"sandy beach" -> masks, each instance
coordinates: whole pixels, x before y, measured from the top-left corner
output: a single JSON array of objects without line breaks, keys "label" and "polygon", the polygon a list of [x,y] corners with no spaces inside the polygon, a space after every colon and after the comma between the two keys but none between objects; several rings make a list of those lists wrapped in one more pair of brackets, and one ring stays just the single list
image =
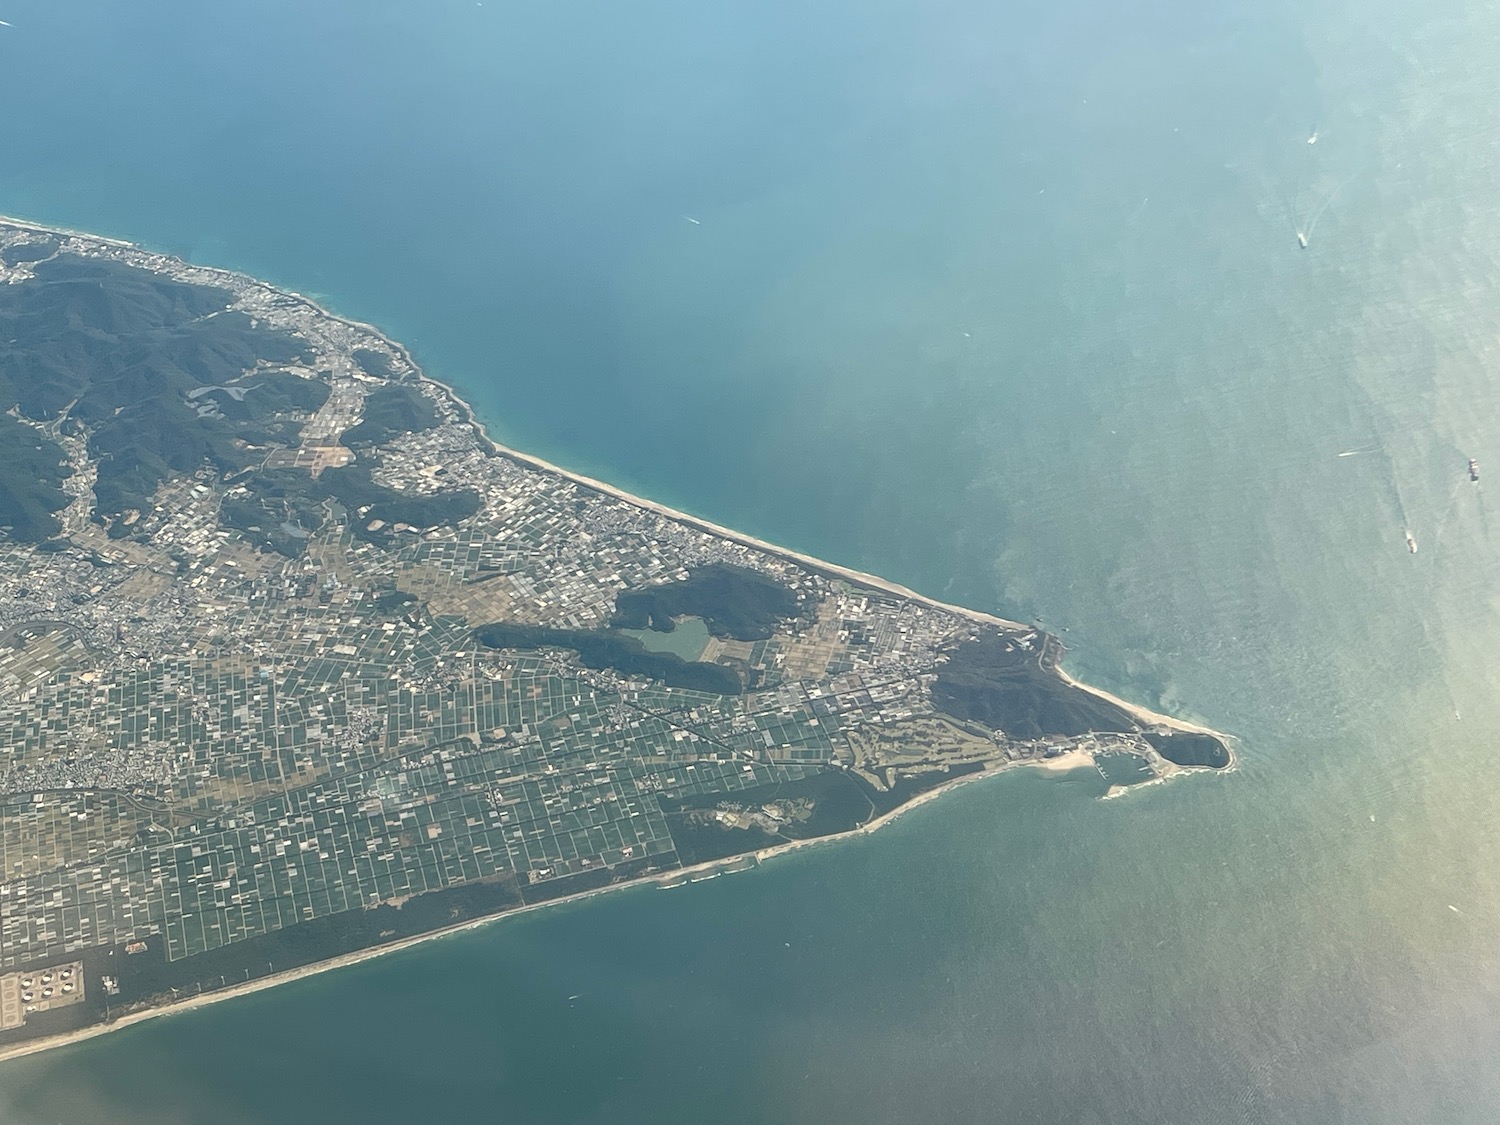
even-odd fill
[{"label": "sandy beach", "polygon": [[1073,750],[1055,757],[1042,759],[1034,763],[1041,769],[1050,773],[1064,773],[1083,768],[1095,768],[1094,758],[1087,752],[1080,750]]},{"label": "sandy beach", "polygon": [[728,867],[750,855],[759,864],[802,849],[873,833],[908,812],[961,785],[985,778],[1000,776],[1015,767],[1044,765],[1041,761],[1012,763],[1000,768],[958,776],[927,791],[899,807],[849,831],[781,844],[768,848],[647,875],[544,902],[526,905],[414,936],[207,992],[173,1003],[130,1013],[114,1020],[58,1036],[27,1041],[0,1048],[0,1062],[81,1042],[157,1018],[186,1012],[329,971],[350,966],[426,943],[546,909],[575,904],[617,891],[692,880],[694,875],[712,872],[724,873]]},{"label": "sandy beach", "polygon": [[0,1062],[79,1043],[157,1018],[183,1013],[363,962],[538,911],[573,904],[626,889],[692,882],[692,876],[711,872],[736,874],[752,868],[726,870],[750,855],[758,865],[801,850],[871,834],[961,786],[984,779],[999,777],[1018,769],[1035,768],[1051,774],[1095,767],[1088,753],[1076,751],[1051,759],[1025,760],[955,777],[923,792],[902,805],[848,831],[783,843],[760,850],[651,874],[540,903],[521,906],[462,923],[207,992],[177,1002],[130,1013],[116,1019],[62,1035],[22,1042],[0,1049]]},{"label": "sandy beach", "polygon": [[[1033,627],[965,607],[945,603],[876,576],[789,549],[635,495],[494,441],[469,404],[451,387],[426,375],[405,346],[389,339],[375,326],[335,314],[310,298],[237,272],[189,263],[124,242],[0,215],[0,224],[42,235],[60,235],[115,249],[127,249],[166,264],[176,264],[256,288],[265,293],[294,298],[311,311],[375,337],[400,356],[426,382],[453,404],[497,455],[712,534],[822,572],[985,625],[1007,630],[1031,631]],[[627,887],[642,886],[723,868],[730,858],[657,873],[541,903],[529,905],[202,994],[175,1003],[131,1013],[112,1021],[55,1037],[27,1041],[0,1048],[0,1060],[24,1056],[83,1041],[152,1019],[195,1009],[385,955],[536,910],[578,902]],[[1095,765],[1088,752],[1074,751],[1055,758],[1024,760],[953,778],[921,794],[897,808],[847,832],[781,844],[752,853],[759,863],[800,849],[873,832],[960,785],[1027,766],[1058,774]],[[1207,728],[1155,712],[1078,681],[1057,668],[1056,674],[1067,684],[1121,708],[1144,726],[1214,735],[1234,754],[1228,739]]]},{"label": "sandy beach", "polygon": [[[190,263],[125,242],[1,215],[0,222],[42,235],[63,235],[130,250],[255,287],[266,293],[294,298],[314,313],[372,335],[402,358],[423,382],[433,387],[453,405],[496,454],[640,508],[754,549],[982,624],[1008,630],[1029,631],[1035,627],[970,608],[941,601],[877,576],[799,552],[650,500],[495,441],[468,402],[452,387],[427,375],[406,346],[387,337],[377,326],[335,313],[305,294],[279,288],[252,276],[221,268]],[[1204,726],[1164,715],[1077,680],[1058,667],[1055,672],[1066,684],[1121,708],[1143,725],[1212,735],[1230,744],[1224,736]]]}]

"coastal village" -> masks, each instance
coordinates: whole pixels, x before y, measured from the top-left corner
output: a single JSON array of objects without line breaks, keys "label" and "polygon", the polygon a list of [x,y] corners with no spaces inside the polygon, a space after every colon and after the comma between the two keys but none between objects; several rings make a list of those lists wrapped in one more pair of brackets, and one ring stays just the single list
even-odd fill
[{"label": "coastal village", "polygon": [[[222,292],[225,308],[301,344],[302,355],[184,395],[200,418],[232,414],[267,371],[327,385],[321,406],[270,420],[294,441],[251,446],[254,465],[228,473],[208,462],[162,476],[145,504],[103,517],[95,493],[100,460],[88,426],[11,414],[63,452],[67,500],[51,539],[31,542],[0,529],[0,951],[0,1053],[15,1042],[277,974],[272,938],[294,927],[353,918],[398,918],[326,947],[334,953],[411,935],[417,902],[442,902],[430,928],[781,846],[870,823],[921,792],[1012,765],[1046,761],[1096,768],[1116,785],[1160,779],[1179,771],[1145,735],[1169,722],[1143,712],[1138,728],[1036,735],[943,713],[932,689],[956,646],[987,636],[1050,674],[1057,652],[1041,630],[954,609],[659,508],[493,445],[464,403],[378,333],[258,282],[101,240],[0,222],[0,287],[34,285],[58,259],[103,263]],[[681,588],[707,573],[770,583],[796,607],[755,638],[692,615],[634,630],[617,624],[622,593]],[[498,623],[625,646],[635,656],[731,671],[742,690],[715,693],[584,658],[578,644],[488,645],[475,630]],[[394,386],[419,399],[423,425],[346,445],[345,436],[369,421],[372,396]],[[328,480],[353,465],[368,473],[369,504],[339,496],[284,499],[263,482]],[[463,494],[472,510],[426,522],[391,517]],[[858,808],[842,820],[822,819],[833,786]],[[486,899],[438,899],[465,889]]]}]

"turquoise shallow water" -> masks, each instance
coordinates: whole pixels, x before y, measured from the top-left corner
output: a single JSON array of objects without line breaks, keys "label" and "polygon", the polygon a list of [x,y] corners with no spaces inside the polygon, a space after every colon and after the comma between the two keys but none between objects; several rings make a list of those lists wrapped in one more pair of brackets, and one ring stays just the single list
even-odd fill
[{"label": "turquoise shallow water", "polygon": [[[966,603],[1066,629],[1075,674],[1239,734],[1242,768],[1104,800],[1097,778],[1003,778],[962,789],[872,837],[804,852],[749,874],[559,909],[0,1069],[4,1121],[1005,1122],[1481,1122],[1500,1115],[1500,888],[1496,564],[1488,466],[1500,467],[1495,308],[1500,306],[1500,80],[1493,67],[1500,17],[1482,5],[1151,3],[598,4],[188,3],[4,2],[0,209],[129,238],[310,291],[408,341],[433,372],[459,383],[505,440],[721,521]],[[1462,473],[1469,455],[1487,468],[1478,489]]]}]

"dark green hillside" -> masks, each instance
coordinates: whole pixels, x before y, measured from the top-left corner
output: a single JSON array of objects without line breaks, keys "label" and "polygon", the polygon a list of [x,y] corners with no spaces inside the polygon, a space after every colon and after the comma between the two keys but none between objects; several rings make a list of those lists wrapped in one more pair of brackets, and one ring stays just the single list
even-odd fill
[{"label": "dark green hillside", "polygon": [[568,649],[576,652],[584,666],[597,669],[612,668],[626,675],[647,677],[673,687],[726,695],[737,695],[745,690],[744,684],[732,669],[719,664],[684,660],[674,654],[649,652],[637,639],[608,631],[564,629],[504,623],[482,626],[475,631],[476,638],[489,648],[533,650],[549,647]]},{"label": "dark green hillside", "polygon": [[776,580],[756,571],[719,563],[694,568],[687,579],[620,593],[616,600],[616,612],[612,625],[617,628],[650,628],[669,633],[674,627],[673,617],[700,616],[714,636],[749,641],[767,639],[781,621],[800,616],[804,610],[795,592]]},{"label": "dark green hillside", "polygon": [[[222,288],[188,284],[110,261],[68,256],[42,261],[53,248],[38,246],[34,280],[0,288],[0,412],[13,409],[34,420],[53,420],[66,411],[68,432],[87,431],[91,455],[97,460],[96,515],[116,536],[133,534],[120,515],[147,508],[160,483],[210,464],[222,474],[243,474],[222,508],[222,519],[262,546],[294,556],[325,519],[332,499],[349,511],[354,534],[383,542],[397,523],[425,527],[460,521],[476,512],[481,500],[470,490],[423,496],[379,486],[363,464],[328,470],[316,480],[301,472],[255,471],[271,447],[296,444],[303,419],[328,401],[328,383],[276,367],[307,359],[303,341],[227,309],[232,295]],[[17,538],[40,541],[57,532],[53,513],[65,506],[61,449],[10,417],[0,424],[0,522]],[[411,385],[377,387],[368,398],[364,420],[348,433],[361,446],[432,426],[440,420],[432,401]],[[357,358],[373,374],[391,373],[381,354],[362,350]]]},{"label": "dark green hillside", "polygon": [[351,528],[357,537],[379,542],[390,534],[389,527],[373,532],[367,530],[368,523],[379,520],[387,524],[403,523],[422,528],[456,523],[475,514],[482,504],[479,494],[471,490],[454,490],[424,495],[386,488],[372,481],[367,467],[355,464],[325,471],[312,488],[313,495],[333,497],[352,513]]},{"label": "dark green hillside", "polygon": [[364,404],[362,421],[342,434],[342,444],[350,448],[378,445],[403,434],[424,431],[438,424],[439,416],[431,400],[413,385],[389,384],[377,388],[368,395]]},{"label": "dark green hillside", "polygon": [[327,383],[285,371],[267,371],[243,378],[230,385],[200,387],[188,392],[187,398],[197,407],[209,407],[230,421],[268,423],[285,414],[310,414],[322,407],[329,397],[330,390]]},{"label": "dark green hillside", "polygon": [[[370,542],[386,543],[393,535],[392,525],[402,523],[421,528],[457,523],[479,511],[481,497],[471,490],[454,490],[424,495],[387,488],[373,481],[366,466],[356,464],[327,470],[316,479],[299,470],[260,470],[238,478],[221,506],[220,517],[224,525],[236,528],[259,545],[293,557],[302,553],[308,534],[322,526],[327,515],[326,501],[335,500],[349,513],[349,527],[355,536]],[[369,525],[378,520],[387,525],[370,531]]]},{"label": "dark green hillside", "polygon": [[[1139,730],[1141,726],[1124,709],[1080,687],[1065,682],[1056,672],[1064,650],[1058,638],[1037,631],[1024,646],[1019,635],[992,632],[957,646],[939,669],[931,691],[934,704],[939,711],[961,720],[977,722],[1015,738],[1032,739],[1054,736],[1070,737],[1090,732],[1121,732]],[[1175,731],[1164,733],[1142,732],[1164,758],[1179,765],[1224,768],[1232,761],[1228,748],[1218,737],[1205,733]]]},{"label": "dark green hillside", "polygon": [[61,448],[29,426],[8,415],[0,415],[0,527],[9,527],[11,537],[27,541],[39,541],[56,534],[60,527],[52,514],[66,505],[66,497],[60,488],[68,473]]},{"label": "dark green hillside", "polygon": [[1224,768],[1228,766],[1231,760],[1227,747],[1216,737],[1205,733],[1185,732],[1174,732],[1165,734],[1147,733],[1143,736],[1168,760],[1179,765]]},{"label": "dark green hillside", "polygon": [[[247,315],[226,311],[231,296],[224,289],[183,283],[114,262],[65,256],[38,264],[31,283],[0,287],[0,410],[18,409],[25,417],[49,421],[64,411],[90,431],[90,452],[99,458],[98,515],[106,519],[143,506],[163,478],[193,470],[206,461],[227,472],[246,467],[263,456],[251,447],[295,436],[295,423],[273,422],[274,415],[312,410],[326,398],[327,387],[282,371],[244,377],[263,363],[287,363],[304,358],[305,344],[290,334],[255,324]],[[12,458],[0,463],[0,489],[31,516],[16,525],[16,536],[36,537],[48,523],[34,514],[63,506],[56,474],[36,473]],[[243,395],[203,388],[244,387]]]},{"label": "dark green hillside", "polygon": [[220,520],[223,525],[237,529],[259,546],[294,558],[302,553],[309,535],[322,526],[326,517],[324,496],[315,494],[308,472],[295,469],[258,471],[236,480],[220,505]]},{"label": "dark green hillside", "polygon": [[1064,682],[1053,671],[1061,650],[1054,639],[1035,633],[1030,647],[1023,647],[1015,635],[994,633],[961,644],[941,667],[931,693],[937,709],[958,719],[977,722],[1017,738],[1078,735],[1091,731],[1131,731],[1136,725],[1122,709]]}]

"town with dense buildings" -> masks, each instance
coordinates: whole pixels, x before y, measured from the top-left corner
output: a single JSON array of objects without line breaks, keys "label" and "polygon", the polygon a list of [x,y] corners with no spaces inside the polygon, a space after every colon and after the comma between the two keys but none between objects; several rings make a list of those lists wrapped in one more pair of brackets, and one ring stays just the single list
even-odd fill
[{"label": "town with dense buildings", "polygon": [[379,333],[256,281],[99,239],[0,221],[0,453],[13,476],[0,487],[0,1053],[539,903],[651,878],[665,887],[814,838],[870,826],[925,792],[1018,763],[1056,761],[1096,768],[1118,787],[1230,762],[1222,740],[1074,684],[1056,670],[1062,647],[1041,630],[970,613],[666,510],[493,445],[466,405]]}]

